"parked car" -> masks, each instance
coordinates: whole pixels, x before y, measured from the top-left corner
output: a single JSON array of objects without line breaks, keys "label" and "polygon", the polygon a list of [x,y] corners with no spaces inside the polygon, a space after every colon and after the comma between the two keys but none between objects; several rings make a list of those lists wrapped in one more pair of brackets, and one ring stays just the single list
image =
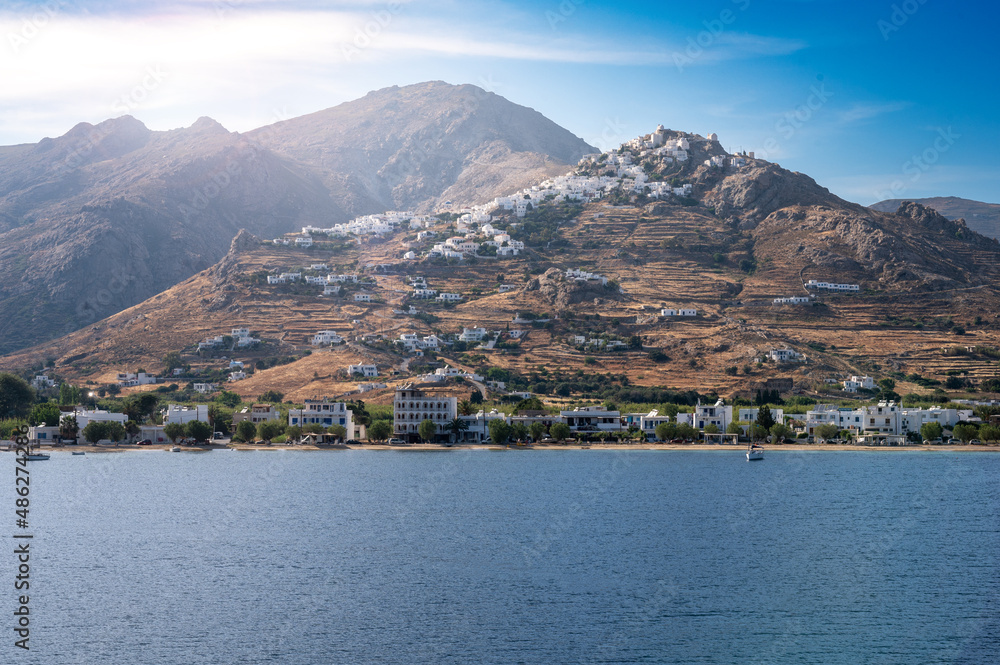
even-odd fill
[{"label": "parked car", "polygon": [[970,440],[969,445],[982,445],[982,441],[977,439],[974,439]]},{"label": "parked car", "polygon": [[213,440],[220,440],[225,438],[222,432],[214,432],[213,435]]},{"label": "parked car", "polygon": [[389,438],[388,443],[390,445],[401,445],[405,443],[406,442],[402,439],[393,437],[395,438]]},{"label": "parked car", "polygon": [[137,442],[136,445],[152,445],[152,441],[150,439],[146,439]]}]

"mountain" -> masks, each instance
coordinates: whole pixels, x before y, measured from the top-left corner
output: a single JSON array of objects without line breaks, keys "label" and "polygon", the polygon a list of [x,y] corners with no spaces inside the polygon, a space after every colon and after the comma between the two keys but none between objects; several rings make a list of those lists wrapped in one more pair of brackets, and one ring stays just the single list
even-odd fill
[{"label": "mountain", "polygon": [[353,217],[400,207],[429,209],[439,200],[475,195],[488,198],[513,191],[532,180],[563,172],[593,148],[539,114],[475,87],[430,83],[375,92],[360,100],[243,134],[230,132],[210,118],[201,118],[189,128],[158,132],[127,116],[92,125],[83,122],[60,137],[23,145],[0,147],[0,310],[8,314],[0,322],[0,354],[70,332],[149,298],[222,259],[240,228],[268,238],[309,225],[326,227]]},{"label": "mountain", "polygon": [[[969,228],[985,236],[1000,239],[1000,204],[988,203],[955,197],[934,197],[911,200],[926,207],[934,209],[944,216],[951,220],[964,219]],[[895,212],[904,201],[903,199],[892,199],[879,202],[869,206],[873,209],[884,212]]]},{"label": "mountain", "polygon": [[333,108],[278,123],[248,133],[262,145],[307,167],[319,175],[335,199],[348,201],[353,210],[372,212],[397,209],[429,211],[445,201],[480,203],[533,184],[576,164],[583,155],[599,151],[535,111],[512,103],[502,97],[472,85],[453,86],[439,81],[373,91],[360,99]]},{"label": "mountain", "polygon": [[[509,374],[511,385],[546,393],[583,395],[626,378],[631,384],[747,394],[768,377],[792,377],[799,388],[818,394],[828,389],[825,381],[851,374],[895,375],[900,393],[923,390],[956,374],[973,382],[997,376],[993,355],[1000,343],[1000,244],[917,203],[907,203],[896,213],[883,213],[840,200],[807,176],[746,156],[725,155],[717,141],[665,129],[668,139],[688,142],[684,161],[653,155],[640,142],[580,163],[575,173],[608,184],[603,196],[583,203],[559,201],[555,191],[534,192],[536,205],[520,220],[513,211],[495,210],[492,223],[526,245],[518,256],[457,259],[434,258],[427,253],[436,240],[416,240],[408,229],[358,242],[320,238],[311,249],[280,246],[241,231],[222,261],[149,300],[62,338],[0,358],[0,366],[27,369],[54,360],[53,372],[72,381],[110,382],[118,370],[162,372],[162,357],[176,351],[192,372],[177,383],[221,378],[229,356],[258,368],[251,378],[228,386],[248,398],[274,388],[292,399],[343,394],[355,388],[342,369],[363,360],[400,374],[387,382],[412,380],[433,366],[427,359],[408,358],[389,343],[403,332],[446,337],[477,326],[501,332],[500,345],[488,351],[443,350],[438,354],[450,364],[480,371],[493,366]],[[265,276],[305,269],[323,261],[331,274],[359,273],[361,282],[335,295],[322,295],[322,288],[306,283],[269,284]],[[197,344],[236,327],[247,327],[262,341],[254,348],[199,352]],[[462,294],[462,303],[448,304],[414,298],[411,277],[423,276],[432,290]],[[635,175],[646,175],[647,187],[667,185],[691,191],[656,201],[636,193]],[[806,365],[756,362],[770,350],[788,347],[808,356]],[[817,293],[804,288],[807,279],[860,285],[854,294]],[[641,341],[644,347],[610,351],[577,343],[574,338]],[[337,330],[349,343],[329,350],[310,345],[311,336],[323,330]],[[566,276],[567,269],[591,272],[610,280],[581,283]],[[660,317],[661,308],[698,310],[693,317]],[[456,233],[454,221],[439,221],[437,242]],[[774,304],[775,298],[814,295],[805,305]],[[355,293],[367,293],[372,302],[356,301]],[[389,400],[376,392],[364,399]],[[401,259],[410,250],[421,258]]]}]

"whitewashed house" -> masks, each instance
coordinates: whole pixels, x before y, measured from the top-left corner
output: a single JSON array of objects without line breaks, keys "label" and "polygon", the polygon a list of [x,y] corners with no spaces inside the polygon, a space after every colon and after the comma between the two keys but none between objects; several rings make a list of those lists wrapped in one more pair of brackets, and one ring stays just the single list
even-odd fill
[{"label": "whitewashed house", "polygon": [[862,389],[867,390],[876,390],[876,384],[874,378],[870,376],[859,376],[853,375],[843,381],[843,390],[850,393],[855,393]]},{"label": "whitewashed house", "polygon": [[326,330],[315,333],[310,343],[315,346],[334,344],[340,344],[344,342],[344,338],[334,331],[330,330]]},{"label": "whitewashed house", "polygon": [[772,349],[767,352],[766,357],[773,361],[778,363],[793,362],[806,362],[807,359],[805,355],[792,349],[786,348],[781,349]]},{"label": "whitewashed house", "polygon": [[359,364],[357,365],[349,365],[346,371],[349,376],[356,374],[360,374],[366,377],[377,377],[378,373],[377,366],[373,364]]}]

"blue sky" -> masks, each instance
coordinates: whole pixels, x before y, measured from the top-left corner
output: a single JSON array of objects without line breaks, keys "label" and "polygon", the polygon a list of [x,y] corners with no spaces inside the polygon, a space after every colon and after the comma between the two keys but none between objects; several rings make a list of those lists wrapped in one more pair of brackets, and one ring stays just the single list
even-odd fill
[{"label": "blue sky", "polygon": [[1000,145],[996,108],[1000,91],[994,33],[1000,9],[984,3],[924,1],[737,0],[691,3],[657,2],[445,0],[315,0],[295,2],[260,0],[169,0],[165,2],[48,0],[4,4],[0,12],[0,146],[62,134],[79,121],[97,122],[129,112],[155,130],[186,126],[205,114],[240,132],[358,98],[373,89],[430,80],[475,84],[537,110],[593,144],[606,149],[663,123],[668,128],[719,135],[726,148],[751,150],[790,169],[806,173],[844,198],[866,204],[881,199],[952,195],[1000,203],[1000,170],[993,150]]}]

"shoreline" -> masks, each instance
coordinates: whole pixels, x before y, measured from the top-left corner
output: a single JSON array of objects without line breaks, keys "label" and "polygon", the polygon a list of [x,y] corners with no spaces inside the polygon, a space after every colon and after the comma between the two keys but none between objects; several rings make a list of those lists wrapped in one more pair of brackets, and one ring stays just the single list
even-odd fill
[{"label": "shoreline", "polygon": [[[345,447],[274,444],[270,446],[240,444],[193,446],[180,446],[180,452],[207,452],[215,450],[256,451],[317,451],[340,452],[347,450],[359,450],[411,452],[430,451],[452,452],[478,450],[488,451],[577,450],[617,450],[708,451],[729,452],[746,450],[746,444],[673,444],[647,443],[613,444],[606,443],[574,444],[545,444],[521,446],[514,445],[498,446],[487,444],[409,444],[399,445],[377,444],[364,444]],[[851,444],[778,444],[764,447],[766,452],[779,451],[804,452],[866,451],[903,452],[1000,452],[1000,444],[990,445],[922,445],[896,446],[871,446]],[[173,445],[158,444],[147,446],[125,445],[120,446],[80,444],[51,446],[47,445],[33,446],[34,450],[47,453],[78,452],[98,454],[155,451],[168,451]],[[2,451],[13,452],[13,447]]]}]

